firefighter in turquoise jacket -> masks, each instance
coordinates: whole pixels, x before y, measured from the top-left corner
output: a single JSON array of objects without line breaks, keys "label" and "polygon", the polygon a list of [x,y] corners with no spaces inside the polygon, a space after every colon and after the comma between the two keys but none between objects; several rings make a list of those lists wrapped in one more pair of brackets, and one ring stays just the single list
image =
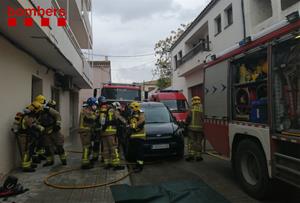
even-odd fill
[{"label": "firefighter in turquoise jacket", "polygon": [[189,112],[188,115],[187,119],[188,139],[188,156],[185,161],[191,161],[195,160],[197,161],[201,161],[203,160],[202,155],[202,151],[203,131],[203,120],[201,100],[200,96],[196,96],[192,98],[192,107]]}]

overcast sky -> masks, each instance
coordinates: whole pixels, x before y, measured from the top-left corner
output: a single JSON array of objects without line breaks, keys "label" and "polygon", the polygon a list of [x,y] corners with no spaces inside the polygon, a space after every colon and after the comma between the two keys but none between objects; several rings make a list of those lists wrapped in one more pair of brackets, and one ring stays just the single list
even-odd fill
[{"label": "overcast sky", "polygon": [[[154,53],[154,46],[157,41],[166,37],[170,34],[171,30],[176,30],[183,22],[184,24],[192,22],[210,0],[93,0],[93,8],[94,54],[115,55],[137,55],[150,53]],[[151,71],[154,66],[155,56],[150,56],[135,58],[109,58],[112,63],[112,76],[113,82],[140,82],[154,79]],[[103,57],[96,57],[95,55],[94,59],[103,59]]]}]

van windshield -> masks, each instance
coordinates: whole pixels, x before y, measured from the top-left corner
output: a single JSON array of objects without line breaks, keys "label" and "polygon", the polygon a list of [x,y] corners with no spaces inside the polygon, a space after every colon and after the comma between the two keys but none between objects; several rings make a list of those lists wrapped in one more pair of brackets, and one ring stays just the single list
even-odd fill
[{"label": "van windshield", "polygon": [[162,100],[161,102],[165,104],[170,110],[172,112],[184,112],[188,110],[188,105],[186,101],[187,100]]}]

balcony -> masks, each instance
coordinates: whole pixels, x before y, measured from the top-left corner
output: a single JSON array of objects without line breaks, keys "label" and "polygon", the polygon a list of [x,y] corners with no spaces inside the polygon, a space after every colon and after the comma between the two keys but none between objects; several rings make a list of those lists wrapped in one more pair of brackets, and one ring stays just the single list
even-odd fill
[{"label": "balcony", "polygon": [[77,0],[68,0],[63,1],[57,0],[53,0],[52,3],[54,7],[59,8],[64,8],[67,12],[68,13],[67,17],[68,23],[73,32],[75,37],[79,44],[81,49],[91,49],[93,41],[92,38],[92,28],[89,16],[90,16],[91,8],[91,1],[89,0],[83,0],[85,1]]},{"label": "balcony", "polygon": [[[40,27],[40,17],[36,16],[33,17],[35,23],[32,26],[25,29],[23,23],[23,17],[17,17],[17,26],[7,28],[7,22],[8,16],[4,14],[0,20],[0,26],[1,34],[23,51],[27,53],[42,65],[61,73],[72,77],[76,86],[80,88],[88,88],[92,86],[91,80],[92,76],[90,72],[90,68],[87,62],[73,33],[69,26],[63,27],[59,27],[55,25],[56,17],[53,16],[53,26],[47,27]],[[34,5],[28,1],[18,0],[18,3],[11,1],[1,1],[0,6],[5,9],[9,6],[15,9],[22,8],[33,8]]]},{"label": "balcony", "polygon": [[205,41],[207,40],[201,39],[199,43],[193,48],[184,56],[183,56],[181,60],[180,58],[177,62],[178,67],[179,67],[183,64],[191,59],[200,52],[210,51],[209,48],[209,42]]}]

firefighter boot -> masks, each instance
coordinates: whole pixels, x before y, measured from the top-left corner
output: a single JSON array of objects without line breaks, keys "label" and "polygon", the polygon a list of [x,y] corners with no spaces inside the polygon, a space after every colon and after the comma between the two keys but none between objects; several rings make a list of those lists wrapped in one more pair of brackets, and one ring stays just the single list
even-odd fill
[{"label": "firefighter boot", "polygon": [[63,146],[57,146],[57,152],[60,158],[62,165],[67,165],[67,163],[66,154],[64,149]]},{"label": "firefighter boot", "polygon": [[125,167],[120,165],[120,160],[119,156],[118,149],[115,149],[114,152],[114,159],[112,161],[112,165],[114,166],[113,170],[124,170],[125,168]]},{"label": "firefighter boot", "polygon": [[22,167],[22,171],[25,172],[35,172],[35,170],[32,166],[32,162],[30,157],[28,153],[25,153],[23,156],[22,161],[22,165],[21,163]]},{"label": "firefighter boot", "polygon": [[32,158],[32,162],[36,164],[40,164],[41,162],[41,160],[38,155],[33,155]]},{"label": "firefighter boot", "polygon": [[84,147],[83,150],[82,159],[82,163],[81,168],[84,169],[89,169],[93,168],[93,164],[90,162],[89,157],[89,147]]},{"label": "firefighter boot", "polygon": [[194,161],[196,159],[192,156],[188,156],[185,160],[188,162]]},{"label": "firefighter boot", "polygon": [[47,160],[46,163],[43,164],[43,167],[51,166],[54,165],[54,157],[53,156],[49,156],[48,158],[47,156]]},{"label": "firefighter boot", "polygon": [[99,157],[99,152],[93,152],[92,157],[92,159],[90,161],[93,163],[98,161]]},{"label": "firefighter boot", "polygon": [[201,162],[199,161],[203,161],[203,159],[201,153],[202,152],[197,152],[196,155],[196,161]]},{"label": "firefighter boot", "polygon": [[63,155],[60,155],[60,158],[62,165],[67,165],[66,155],[65,154],[61,154]]},{"label": "firefighter boot", "polygon": [[110,169],[113,165],[111,163],[110,159],[104,159],[104,169],[106,170]]},{"label": "firefighter boot", "polygon": [[199,161],[203,161],[203,158],[202,157],[198,157],[197,156],[196,161],[201,162]]},{"label": "firefighter boot", "polygon": [[142,171],[143,169],[144,162],[140,160],[137,160],[137,164],[134,166],[133,171],[136,173],[138,173]]}]

